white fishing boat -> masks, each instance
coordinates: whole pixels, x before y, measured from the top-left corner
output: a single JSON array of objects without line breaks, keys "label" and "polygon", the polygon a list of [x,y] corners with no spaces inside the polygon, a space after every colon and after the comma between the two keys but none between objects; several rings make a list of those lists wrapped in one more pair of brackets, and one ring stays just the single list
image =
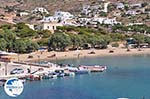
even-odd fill
[{"label": "white fishing boat", "polygon": [[82,67],[68,67],[68,69],[70,72],[74,72],[76,74],[87,74],[91,71]]},{"label": "white fishing boat", "polygon": [[93,66],[82,65],[80,66],[91,71],[92,72],[102,72],[106,70],[108,68],[105,66],[101,66],[97,65]]}]

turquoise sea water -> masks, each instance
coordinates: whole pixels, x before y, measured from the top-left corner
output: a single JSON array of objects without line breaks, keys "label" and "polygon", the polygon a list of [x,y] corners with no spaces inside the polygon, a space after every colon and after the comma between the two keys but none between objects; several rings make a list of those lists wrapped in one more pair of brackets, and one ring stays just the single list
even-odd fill
[{"label": "turquoise sea water", "polygon": [[108,67],[107,71],[106,71],[102,73],[96,73],[84,75],[78,75],[75,77],[67,77],[58,79],[54,79],[39,81],[37,81],[25,83],[24,88],[24,92],[19,97],[15,98],[11,98],[5,94],[5,93],[2,87],[0,89],[0,99],[115,99],[121,97],[127,97],[131,99],[142,99],[142,95],[146,99],[150,99],[150,56],[146,55],[142,55],[144,56],[118,56],[112,57],[114,56],[108,57],[84,58],[85,59],[73,59],[57,61],[57,63],[78,64],[93,65],[98,64],[105,65]]}]

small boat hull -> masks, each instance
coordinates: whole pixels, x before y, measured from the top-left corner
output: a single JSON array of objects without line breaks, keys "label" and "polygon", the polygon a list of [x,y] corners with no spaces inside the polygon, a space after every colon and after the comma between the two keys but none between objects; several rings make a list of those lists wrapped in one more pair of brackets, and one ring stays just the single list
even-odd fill
[{"label": "small boat hull", "polygon": [[106,70],[108,68],[105,66],[80,66],[91,71],[92,72],[102,72]]},{"label": "small boat hull", "polygon": [[89,72],[90,71],[85,69],[83,70],[69,70],[70,72],[74,72],[76,74],[88,74]]}]

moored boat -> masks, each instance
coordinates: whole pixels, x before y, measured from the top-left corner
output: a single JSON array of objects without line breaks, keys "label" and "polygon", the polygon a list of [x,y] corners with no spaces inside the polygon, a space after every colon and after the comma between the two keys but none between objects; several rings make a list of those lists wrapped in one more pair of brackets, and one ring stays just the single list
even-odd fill
[{"label": "moored boat", "polygon": [[33,81],[37,81],[42,79],[42,76],[40,75],[32,75],[31,73],[31,75],[24,77],[27,79],[25,80]]},{"label": "moored boat", "polygon": [[87,74],[91,71],[90,70],[80,67],[70,67],[67,69],[71,72],[74,72],[76,74]]},{"label": "moored boat", "polygon": [[81,67],[82,67],[91,71],[92,72],[102,72],[106,70],[108,68],[105,66],[101,66],[97,65],[93,66],[86,66],[82,65]]},{"label": "moored boat", "polygon": [[51,78],[57,78],[57,74],[55,72],[51,72],[47,75]]},{"label": "moored boat", "polygon": [[60,70],[62,69],[58,70],[55,70],[55,75],[56,73],[57,77],[64,77],[65,75],[64,70]]}]

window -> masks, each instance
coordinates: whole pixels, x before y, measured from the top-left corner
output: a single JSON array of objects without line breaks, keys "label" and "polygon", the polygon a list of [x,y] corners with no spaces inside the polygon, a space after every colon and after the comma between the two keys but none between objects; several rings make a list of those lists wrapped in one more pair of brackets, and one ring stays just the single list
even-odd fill
[{"label": "window", "polygon": [[53,30],[55,30],[55,26],[53,26]]}]

